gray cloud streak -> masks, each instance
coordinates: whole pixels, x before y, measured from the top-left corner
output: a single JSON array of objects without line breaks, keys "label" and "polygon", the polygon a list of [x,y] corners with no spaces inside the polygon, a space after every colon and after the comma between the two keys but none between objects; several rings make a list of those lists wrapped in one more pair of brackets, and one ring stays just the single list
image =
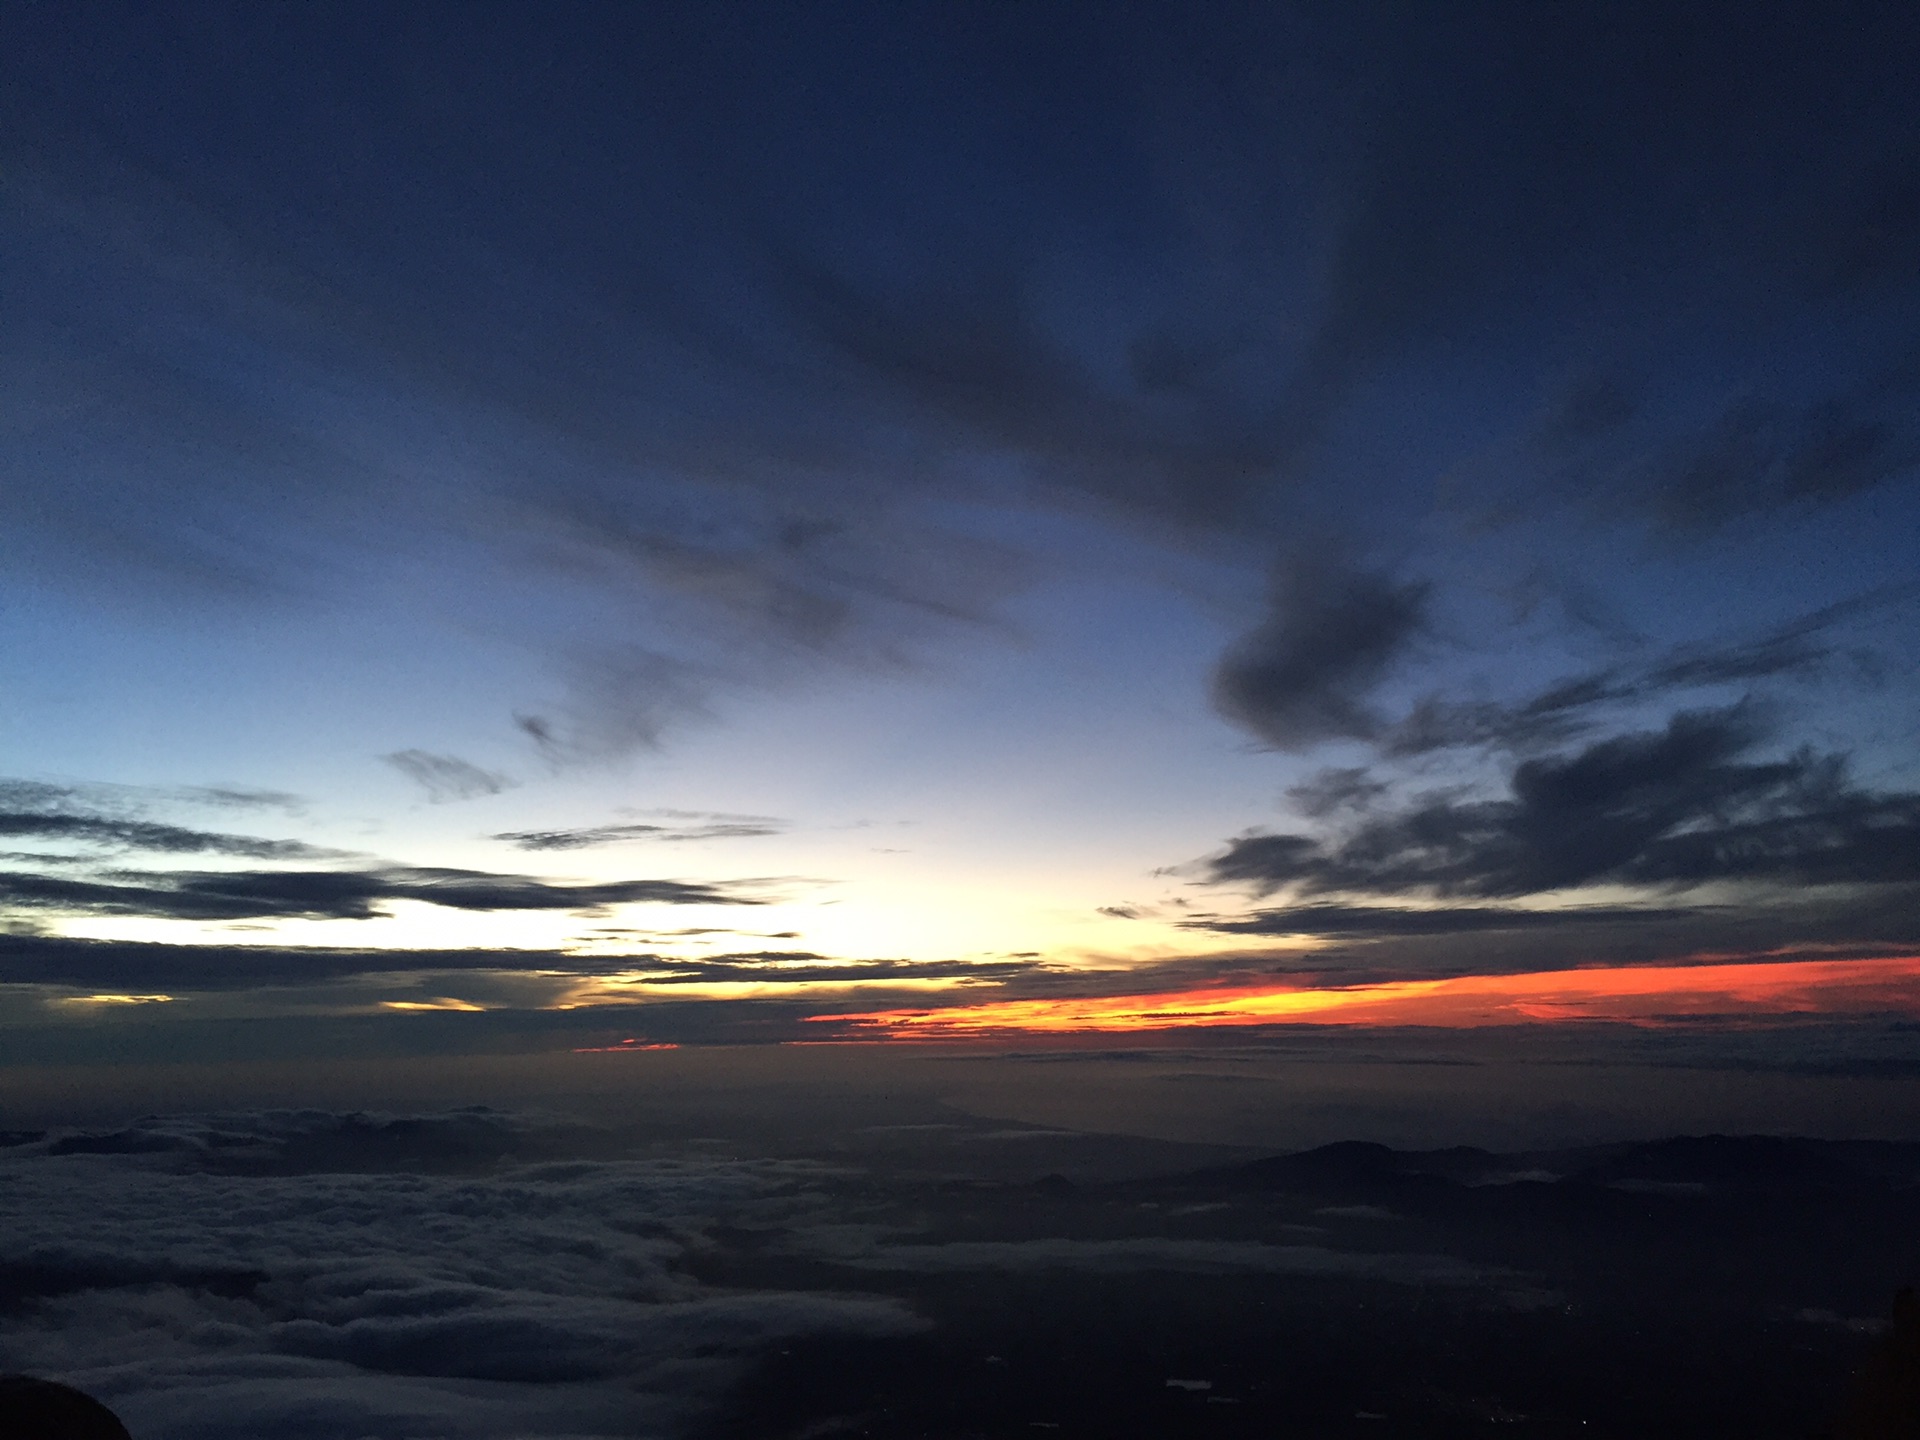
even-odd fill
[{"label": "gray cloud streak", "polygon": [[202,920],[282,918],[364,919],[384,914],[390,902],[413,901],[464,911],[599,911],[609,906],[635,903],[757,905],[767,900],[730,882],[711,883],[652,879],[570,884],[514,875],[436,867],[388,866],[371,870],[186,872],[122,871],[87,880],[20,872],[0,873],[0,903],[77,914],[137,915]]},{"label": "gray cloud streak", "polygon": [[1601,726],[1608,712],[1693,691],[1748,685],[1763,680],[1830,681],[1842,678],[1868,682],[1878,676],[1881,666],[1872,649],[1844,644],[1840,634],[1849,623],[1906,611],[1920,594],[1912,584],[1875,590],[1822,608],[1759,635],[1718,644],[1684,644],[1642,661],[1616,664],[1561,679],[1520,703],[1453,701],[1430,695],[1379,734],[1380,750],[1387,758],[1407,758],[1444,750],[1478,746],[1523,751],[1565,741]]},{"label": "gray cloud streak", "polygon": [[678,842],[767,837],[783,833],[785,827],[781,822],[755,817],[676,826],[642,823],[617,824],[570,829],[500,833],[490,837],[526,851],[564,851],[640,841]]},{"label": "gray cloud streak", "polygon": [[1382,896],[1516,897],[1607,883],[1669,888],[1738,880],[1777,885],[1895,885],[1920,881],[1920,795],[1861,791],[1848,781],[1843,758],[1802,750],[1772,762],[1746,759],[1766,735],[1758,715],[1748,707],[1677,714],[1662,731],[1618,735],[1573,753],[1523,761],[1513,769],[1507,798],[1482,800],[1437,796],[1389,812],[1369,813],[1348,831],[1324,839],[1297,834],[1243,836],[1207,863],[1211,880],[1272,890]]},{"label": "gray cloud streak", "polygon": [[290,840],[277,840],[190,829],[165,823],[91,815],[36,812],[0,812],[0,836],[157,853],[212,853],[252,859],[334,859],[344,852]]},{"label": "gray cloud streak", "polygon": [[479,767],[456,756],[436,754],[415,748],[382,755],[381,759],[421,787],[431,803],[445,803],[497,794],[518,784],[511,777]]},{"label": "gray cloud streak", "polygon": [[370,977],[440,976],[508,972],[587,976],[642,974],[654,986],[749,981],[759,986],[912,983],[938,978],[1002,985],[1039,976],[1047,967],[1028,961],[955,959],[927,961],[843,959],[799,950],[736,952],[693,957],[607,950],[582,953],[527,949],[367,949],[249,945],[170,944],[82,939],[62,936],[0,934],[0,984],[52,986],[85,992],[242,992],[254,989],[314,987]]}]

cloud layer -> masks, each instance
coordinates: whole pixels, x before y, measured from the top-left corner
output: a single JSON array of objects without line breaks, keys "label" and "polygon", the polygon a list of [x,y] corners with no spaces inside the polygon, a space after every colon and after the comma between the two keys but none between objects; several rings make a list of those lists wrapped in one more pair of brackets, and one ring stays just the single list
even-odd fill
[{"label": "cloud layer", "polygon": [[[414,1166],[451,1138],[455,1154],[494,1131],[510,1150],[517,1119],[488,1113],[392,1119],[304,1111],[145,1122],[127,1131],[0,1150],[12,1216],[0,1255],[10,1305],[0,1317],[0,1352],[8,1367],[60,1377],[106,1399],[142,1437],[301,1437],[424,1432],[459,1437],[686,1432],[760,1349],[807,1335],[890,1335],[920,1323],[896,1302],[850,1294],[719,1290],[700,1285],[679,1264],[706,1229],[786,1193],[785,1209],[805,1210],[808,1167],[767,1162],[558,1162],[484,1174],[354,1173],[365,1161],[390,1164],[383,1132],[399,1123]],[[275,1173],[280,1155],[325,1154],[328,1173]]]}]

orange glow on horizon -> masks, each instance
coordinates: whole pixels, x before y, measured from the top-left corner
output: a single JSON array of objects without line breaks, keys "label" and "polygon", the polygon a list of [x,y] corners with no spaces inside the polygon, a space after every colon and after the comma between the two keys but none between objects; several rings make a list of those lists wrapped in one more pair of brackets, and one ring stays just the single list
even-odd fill
[{"label": "orange glow on horizon", "polygon": [[946,1039],[1016,1033],[1130,1032],[1181,1028],[1286,1024],[1471,1027],[1585,1020],[1611,1021],[1650,1026],[1712,1016],[1760,1017],[1896,1013],[1920,1019],[1920,955],[1873,959],[1757,961],[1612,967],[1373,983],[1341,987],[1290,986],[1224,987],[1129,995],[992,1001],[973,1005],[807,1017],[813,1022],[851,1026],[855,1038]]}]

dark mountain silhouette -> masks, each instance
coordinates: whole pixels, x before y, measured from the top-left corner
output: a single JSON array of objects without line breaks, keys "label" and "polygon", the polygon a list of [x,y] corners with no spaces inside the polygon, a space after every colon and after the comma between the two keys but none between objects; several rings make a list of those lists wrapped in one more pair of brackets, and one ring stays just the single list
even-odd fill
[{"label": "dark mountain silhouette", "polygon": [[1896,1142],[1815,1140],[1797,1137],[1709,1135],[1561,1150],[1501,1153],[1465,1146],[1433,1150],[1399,1150],[1377,1143],[1353,1141],[1192,1173],[1190,1180],[1233,1188],[1322,1190],[1335,1187],[1390,1188],[1435,1181],[1474,1186],[1519,1179],[1552,1180],[1574,1185],[1647,1185],[1758,1188],[1845,1187],[1882,1183],[1920,1184],[1920,1145]]},{"label": "dark mountain silhouette", "polygon": [[53,1381],[22,1375],[0,1376],[0,1435],[9,1440],[131,1440],[128,1430],[105,1405],[76,1389]]},{"label": "dark mountain silhouette", "polygon": [[1836,1440],[1920,1440],[1920,1296],[1908,1286],[1897,1293],[1893,1306],[1891,1326],[1855,1374],[1849,1401],[1835,1432]]},{"label": "dark mountain silhouette", "polygon": [[1330,1144],[1307,1151],[1261,1159],[1242,1165],[1198,1172],[1208,1178],[1272,1189],[1336,1187],[1354,1185],[1391,1185],[1402,1182],[1440,1179],[1469,1184],[1510,1165],[1509,1159],[1471,1146],[1427,1151],[1402,1151],[1372,1142],[1349,1141]]},{"label": "dark mountain silhouette", "polygon": [[1865,1177],[1843,1147],[1830,1142],[1785,1137],[1708,1135],[1680,1137],[1630,1147],[1574,1174],[1571,1178],[1594,1183],[1646,1182],[1679,1184],[1785,1186],[1856,1184]]}]

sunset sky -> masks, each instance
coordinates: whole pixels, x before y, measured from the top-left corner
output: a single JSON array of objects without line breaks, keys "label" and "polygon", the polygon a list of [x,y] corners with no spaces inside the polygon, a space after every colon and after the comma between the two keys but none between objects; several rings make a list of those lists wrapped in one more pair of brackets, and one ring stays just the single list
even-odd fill
[{"label": "sunset sky", "polygon": [[1565,6],[8,5],[0,59],[0,1063],[194,1058],[361,1027],[382,1051],[912,1039],[1279,1026],[1777,1025],[1787,1047],[1800,1021],[1920,1030],[1920,39],[1905,7]]}]

